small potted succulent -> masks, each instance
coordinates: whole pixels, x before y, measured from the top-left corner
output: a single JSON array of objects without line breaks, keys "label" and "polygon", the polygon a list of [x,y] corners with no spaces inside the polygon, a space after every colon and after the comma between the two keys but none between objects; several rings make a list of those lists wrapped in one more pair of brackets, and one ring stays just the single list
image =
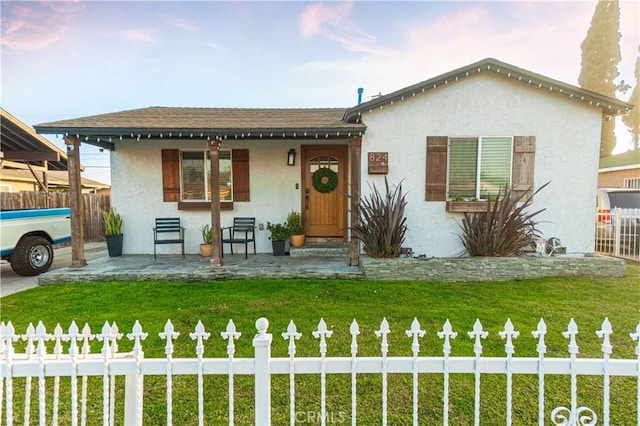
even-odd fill
[{"label": "small potted succulent", "polygon": [[200,245],[200,252],[203,257],[211,257],[212,253],[212,230],[209,224],[204,224],[200,229],[202,235],[203,241]]},{"label": "small potted succulent", "polygon": [[274,256],[281,256],[285,254],[285,241],[289,238],[290,234],[289,230],[286,223],[280,224],[273,224],[267,221],[267,228],[271,233],[270,239],[272,240],[272,244],[273,252]]}]

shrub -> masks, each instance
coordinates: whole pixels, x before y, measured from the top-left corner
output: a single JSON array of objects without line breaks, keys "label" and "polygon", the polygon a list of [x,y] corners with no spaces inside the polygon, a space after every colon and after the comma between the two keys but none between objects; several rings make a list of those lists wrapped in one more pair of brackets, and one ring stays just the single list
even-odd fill
[{"label": "shrub", "polygon": [[460,237],[465,248],[470,256],[486,256],[497,257],[518,256],[529,250],[540,234],[536,227],[537,223],[532,219],[546,209],[543,209],[530,213],[526,210],[531,206],[533,197],[550,183],[547,182],[526,199],[526,192],[514,197],[507,185],[504,190],[504,196],[499,192],[496,198],[499,202],[487,201],[487,212],[471,214],[465,213],[461,225],[462,233]]},{"label": "shrub", "polygon": [[407,203],[400,183],[391,192],[385,176],[385,193],[383,196],[373,184],[369,197],[360,197],[359,216],[359,223],[351,228],[354,237],[360,240],[367,255],[374,258],[391,258],[399,256],[407,228],[404,214]]},{"label": "shrub", "polygon": [[287,217],[286,223],[291,235],[299,235],[304,234],[304,228],[302,224],[301,215],[299,211],[292,210]]},{"label": "shrub", "polygon": [[274,224],[267,221],[267,228],[271,233],[270,239],[273,241],[286,241],[290,235],[290,232],[286,224],[287,223],[279,224]]}]

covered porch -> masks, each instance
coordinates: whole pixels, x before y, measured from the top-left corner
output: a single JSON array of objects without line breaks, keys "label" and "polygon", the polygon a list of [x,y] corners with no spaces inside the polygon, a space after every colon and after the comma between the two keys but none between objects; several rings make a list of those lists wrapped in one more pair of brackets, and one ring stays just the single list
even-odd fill
[{"label": "covered porch", "polygon": [[[187,224],[187,234],[191,235],[187,252],[193,253],[200,225],[209,222],[213,231],[212,252],[208,266],[223,266],[228,259],[222,256],[222,244],[219,231],[235,216],[256,217],[260,232],[259,244],[266,253],[267,236],[266,222],[279,223],[291,209],[301,211],[306,233],[319,241],[346,241],[352,243],[345,263],[357,267],[359,260],[358,242],[351,238],[349,230],[358,218],[358,196],[360,189],[361,147],[365,126],[359,122],[344,122],[345,110],[338,108],[312,109],[248,109],[152,107],[42,124],[34,126],[39,133],[62,135],[67,145],[70,163],[78,164],[82,144],[91,144],[111,151],[113,204],[125,221],[124,254],[146,254],[150,248],[149,223],[155,217],[181,217]],[[81,204],[72,205],[73,253],[71,267],[86,266],[82,244],[83,237],[79,219],[83,213]],[[328,195],[315,190],[312,180],[313,170],[335,167],[340,179]],[[188,166],[199,162],[201,183],[193,187]],[[325,218],[332,221],[328,227],[321,220]],[[76,177],[70,166],[70,181]]]}]

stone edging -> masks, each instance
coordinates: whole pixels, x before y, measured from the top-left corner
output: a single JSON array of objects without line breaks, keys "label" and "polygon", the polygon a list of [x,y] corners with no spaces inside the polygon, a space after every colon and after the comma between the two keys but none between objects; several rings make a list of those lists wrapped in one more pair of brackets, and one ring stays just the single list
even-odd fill
[{"label": "stone edging", "polygon": [[623,277],[625,273],[625,262],[621,259],[596,255],[540,257],[477,257],[417,259],[411,258],[377,259],[361,256],[360,261],[360,267],[364,274],[364,278],[370,280],[405,280],[428,281],[463,282],[478,281],[497,281],[518,280],[551,277]]}]

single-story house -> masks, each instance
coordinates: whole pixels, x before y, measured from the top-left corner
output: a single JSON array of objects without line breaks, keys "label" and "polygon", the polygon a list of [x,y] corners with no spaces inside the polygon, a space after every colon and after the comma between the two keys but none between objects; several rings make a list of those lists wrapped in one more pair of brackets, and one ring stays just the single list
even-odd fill
[{"label": "single-story house", "polygon": [[599,162],[598,188],[635,188],[640,189],[640,149],[637,149],[601,158]]},{"label": "single-story house", "polygon": [[[475,210],[480,203],[456,202],[461,199],[485,199],[507,183],[516,191],[532,191],[550,182],[535,198],[533,207],[547,209],[538,216],[544,236],[559,238],[569,252],[593,252],[600,129],[603,115],[613,116],[626,113],[632,105],[489,58],[349,108],[297,109],[252,109],[152,107],[34,125],[38,133],[63,135],[71,153],[78,154],[82,142],[111,150],[112,202],[124,219],[124,253],[153,253],[153,218],[179,216],[186,229],[187,253],[198,253],[201,226],[211,222],[213,229],[232,224],[232,217],[249,216],[257,218],[257,251],[271,252],[267,222],[283,222],[290,210],[301,210],[307,239],[351,241],[350,263],[358,264],[359,250],[348,229],[357,219],[356,194],[366,195],[373,185],[383,191],[385,176],[392,185],[402,184],[408,203],[406,213],[408,230],[405,243],[416,254],[439,257],[459,256],[462,252],[459,224],[465,210]],[[214,234],[212,265],[221,264],[219,240]],[[326,172],[320,185],[315,172],[327,168],[336,173]],[[180,247],[165,246],[164,252],[179,253]]]}]

